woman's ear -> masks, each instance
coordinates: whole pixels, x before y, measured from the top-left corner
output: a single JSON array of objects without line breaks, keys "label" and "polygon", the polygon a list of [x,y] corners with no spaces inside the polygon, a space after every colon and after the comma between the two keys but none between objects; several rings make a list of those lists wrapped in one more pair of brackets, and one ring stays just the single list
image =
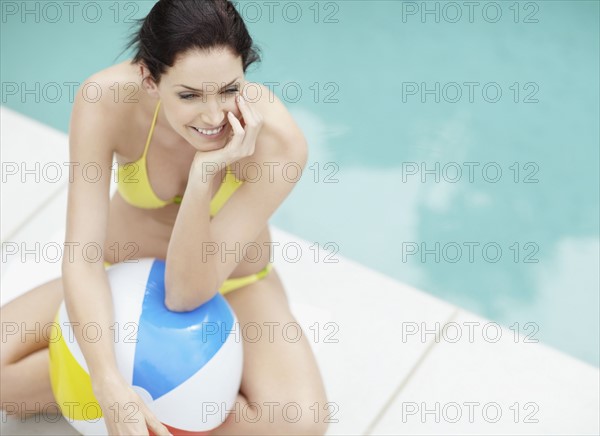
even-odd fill
[{"label": "woman's ear", "polygon": [[149,95],[158,96],[158,87],[151,75],[149,70],[144,64],[140,64],[139,69],[140,75],[142,78],[142,83],[141,81],[142,86],[146,91]]}]

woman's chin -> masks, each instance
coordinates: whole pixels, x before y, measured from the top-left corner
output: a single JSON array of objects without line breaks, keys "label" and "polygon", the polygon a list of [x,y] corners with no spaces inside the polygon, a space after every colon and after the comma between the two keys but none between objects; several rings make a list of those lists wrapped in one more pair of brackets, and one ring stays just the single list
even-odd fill
[{"label": "woman's chin", "polygon": [[225,141],[204,141],[206,142],[198,141],[190,142],[190,144],[196,151],[203,152],[207,152],[221,149],[225,147],[226,143]]}]

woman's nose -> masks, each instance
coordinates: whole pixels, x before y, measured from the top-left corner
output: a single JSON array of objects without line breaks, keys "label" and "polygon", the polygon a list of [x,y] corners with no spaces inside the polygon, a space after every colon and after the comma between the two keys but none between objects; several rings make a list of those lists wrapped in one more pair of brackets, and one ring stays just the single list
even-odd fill
[{"label": "woman's nose", "polygon": [[203,123],[205,128],[216,127],[221,126],[226,117],[226,114],[222,107],[222,105],[217,102],[212,101],[208,104],[202,114],[201,119]]},{"label": "woman's nose", "polygon": [[203,122],[204,128],[214,128],[218,127],[222,125],[225,118],[224,114],[221,112],[222,113],[208,114],[202,114],[201,118]]}]

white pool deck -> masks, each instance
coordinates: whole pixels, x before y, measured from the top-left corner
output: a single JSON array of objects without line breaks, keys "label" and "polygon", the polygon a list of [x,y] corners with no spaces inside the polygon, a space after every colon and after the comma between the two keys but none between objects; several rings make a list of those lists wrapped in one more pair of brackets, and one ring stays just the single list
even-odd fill
[{"label": "white pool deck", "polygon": [[[337,255],[338,263],[314,262],[311,243],[272,226],[273,239],[282,244],[293,242],[300,244],[303,254],[295,264],[278,257],[274,260],[290,299],[293,312],[303,327],[315,352],[326,386],[329,401],[334,404],[328,435],[364,434],[457,435],[596,435],[600,434],[599,409],[600,382],[599,369],[540,343],[528,343],[524,336],[515,337],[512,330],[502,328],[500,341],[493,341],[497,333],[492,323],[484,332],[483,326],[490,321]],[[64,236],[68,173],[63,163],[69,161],[67,135],[0,106],[2,177],[1,217],[2,269],[0,302],[4,304],[33,287],[60,275],[60,262],[36,261],[32,255],[19,259],[23,248],[62,246]],[[40,417],[22,421],[2,415],[1,435],[64,435],[77,434],[63,419],[53,424]],[[22,164],[28,171],[37,167],[46,175],[36,182],[33,172],[22,178]],[[55,177],[57,166],[63,169],[62,178],[54,183],[47,180]],[[457,326],[462,332],[461,338],[456,340]],[[469,338],[469,326],[473,326],[473,338]],[[315,330],[321,333],[316,341]]]}]

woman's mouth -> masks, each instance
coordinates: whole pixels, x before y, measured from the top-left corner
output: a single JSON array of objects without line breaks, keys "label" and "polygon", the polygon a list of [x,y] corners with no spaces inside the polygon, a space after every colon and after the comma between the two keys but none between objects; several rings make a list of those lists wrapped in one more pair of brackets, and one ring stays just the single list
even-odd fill
[{"label": "woman's mouth", "polygon": [[214,139],[218,138],[222,135],[225,130],[226,124],[225,124],[219,128],[209,130],[197,128],[193,126],[189,126],[196,134],[202,137],[210,139]]}]

